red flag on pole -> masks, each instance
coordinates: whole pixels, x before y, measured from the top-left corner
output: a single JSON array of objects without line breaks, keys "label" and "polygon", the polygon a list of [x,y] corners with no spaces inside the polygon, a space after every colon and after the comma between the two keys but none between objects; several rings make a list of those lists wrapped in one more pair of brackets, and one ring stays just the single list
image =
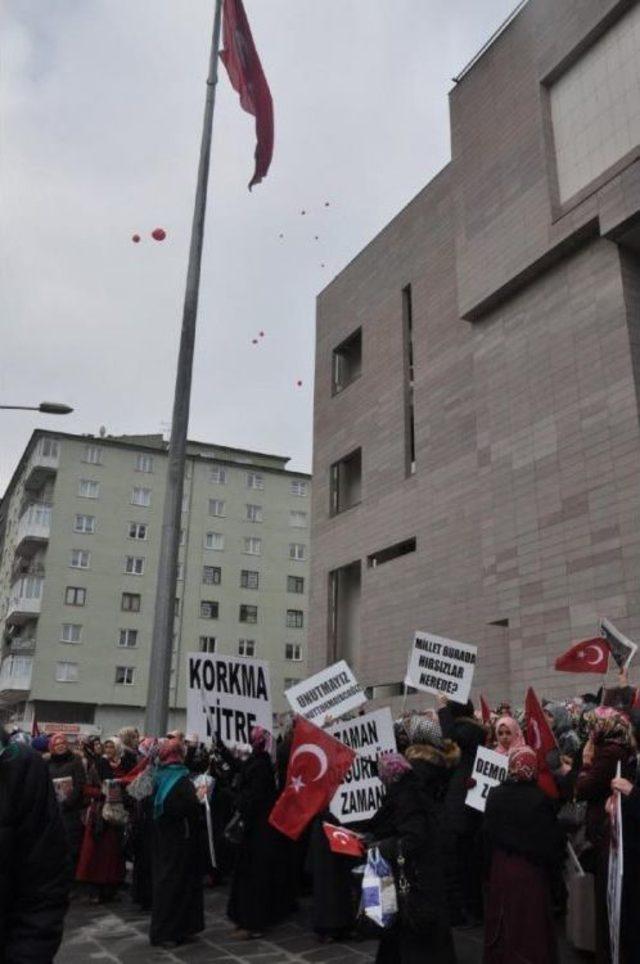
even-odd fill
[{"label": "red flag on pole", "polygon": [[254,42],[242,0],[224,0],[223,40],[224,48],[220,51],[220,56],[227,70],[231,84],[239,94],[242,109],[256,117],[256,129],[257,141],[255,155],[255,170],[248,188],[260,183],[267,173],[272,159],[274,140],[274,125],[272,97]]},{"label": "red flag on pole", "polygon": [[482,720],[484,724],[490,724],[491,720],[491,712],[490,708],[483,695],[481,693],[480,698],[480,703],[482,716]]},{"label": "red flag on pole", "polygon": [[331,851],[338,854],[353,856],[362,856],[365,852],[365,847],[360,835],[352,831],[342,827],[323,822],[323,830],[328,840]]},{"label": "red flag on pole", "polygon": [[549,751],[557,748],[557,744],[549,723],[538,700],[533,688],[529,688],[526,695],[525,706],[526,728],[525,735],[526,743],[537,753],[539,772],[538,786],[549,796],[556,798],[558,794],[558,790],[547,765],[546,756]]},{"label": "red flag on pole", "polygon": [[607,673],[610,651],[607,641],[604,637],[599,636],[576,643],[566,652],[557,658],[555,662],[555,670],[579,673]]},{"label": "red flag on pole", "polygon": [[286,785],[269,816],[269,823],[285,835],[296,840],[313,817],[327,806],[351,766],[356,755],[354,751],[318,727],[301,717],[296,717],[293,738],[287,771]]}]

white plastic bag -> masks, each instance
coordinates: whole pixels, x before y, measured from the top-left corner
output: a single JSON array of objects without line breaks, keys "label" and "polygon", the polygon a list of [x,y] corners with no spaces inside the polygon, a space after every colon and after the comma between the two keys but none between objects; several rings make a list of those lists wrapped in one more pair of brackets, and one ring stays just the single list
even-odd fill
[{"label": "white plastic bag", "polygon": [[397,915],[398,909],[396,890],[391,867],[381,855],[377,847],[368,850],[362,883],[361,905],[359,910],[381,928],[387,928],[392,925]]}]

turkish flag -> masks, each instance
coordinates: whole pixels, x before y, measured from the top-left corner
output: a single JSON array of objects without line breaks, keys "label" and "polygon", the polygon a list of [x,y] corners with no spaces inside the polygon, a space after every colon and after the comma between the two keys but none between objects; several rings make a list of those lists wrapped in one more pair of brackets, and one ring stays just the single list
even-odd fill
[{"label": "turkish flag", "polygon": [[484,724],[490,724],[491,720],[491,712],[490,708],[483,695],[481,693],[480,698],[480,703],[482,716],[482,720]]},{"label": "turkish flag", "polygon": [[555,662],[555,670],[579,673],[607,673],[610,650],[606,638],[599,636],[575,644],[565,653],[557,658]]},{"label": "turkish flag", "polygon": [[546,760],[547,752],[557,748],[557,744],[549,723],[544,713],[533,688],[529,688],[526,695],[525,706],[526,725],[525,736],[526,743],[537,753],[539,773],[538,785],[550,797],[558,798],[558,791],[552,775],[549,771]]},{"label": "turkish flag", "polygon": [[242,109],[256,117],[256,131],[255,170],[248,188],[260,183],[267,173],[272,159],[274,140],[274,122],[272,98],[254,42],[242,0],[224,0],[223,42],[224,47],[220,52],[220,56],[227,70],[231,84],[239,94]]},{"label": "turkish flag", "polygon": [[365,852],[365,847],[360,835],[351,830],[323,822],[323,830],[329,842],[331,851],[338,854],[353,856],[357,857],[362,856]]},{"label": "turkish flag", "polygon": [[294,731],[286,778],[286,786],[274,806],[269,817],[269,823],[285,835],[296,841],[314,816],[326,807],[351,766],[356,756],[354,751],[303,717],[297,717],[294,726]]}]

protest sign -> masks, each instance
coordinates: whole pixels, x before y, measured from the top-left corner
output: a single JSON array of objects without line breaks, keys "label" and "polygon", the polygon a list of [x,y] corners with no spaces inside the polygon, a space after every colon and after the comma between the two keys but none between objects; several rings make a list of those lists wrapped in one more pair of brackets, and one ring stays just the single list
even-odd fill
[{"label": "protest sign", "polygon": [[351,720],[343,721],[327,728],[329,733],[355,751],[357,756],[329,805],[331,812],[342,824],[368,819],[377,812],[385,792],[384,788],[376,773],[375,763],[379,752],[395,752],[397,748],[390,709],[386,707]]},{"label": "protest sign", "polygon": [[[619,964],[620,956],[620,940],[621,908],[623,877],[623,848],[621,796],[620,792],[614,792],[613,798],[607,806],[610,822],[609,835],[610,839],[609,852],[607,896],[607,905],[609,925],[611,958],[612,964]],[[621,765],[618,761],[616,777],[621,777]]]},{"label": "protest sign", "polygon": [[606,641],[612,656],[620,671],[623,671],[627,669],[638,648],[637,644],[633,642],[623,634],[607,619],[602,619],[600,625],[600,631],[601,635]]},{"label": "protest sign", "polygon": [[202,741],[207,742],[218,736],[228,745],[248,744],[251,728],[255,725],[260,725],[271,731],[273,727],[269,667],[266,661],[239,657],[190,652],[187,656],[187,731],[196,733]]},{"label": "protest sign", "polygon": [[347,662],[342,660],[286,690],[285,695],[294,712],[299,714],[321,727],[328,718],[338,717],[357,707],[367,700]]},{"label": "protest sign", "polygon": [[468,790],[465,801],[467,805],[481,812],[485,812],[487,797],[490,789],[500,784],[506,779],[508,770],[508,757],[484,747],[478,747],[471,776],[476,785]]},{"label": "protest sign", "polygon": [[429,633],[416,632],[409,656],[405,685],[427,692],[444,695],[454,702],[465,704],[469,698],[477,657],[477,647],[455,641]]}]

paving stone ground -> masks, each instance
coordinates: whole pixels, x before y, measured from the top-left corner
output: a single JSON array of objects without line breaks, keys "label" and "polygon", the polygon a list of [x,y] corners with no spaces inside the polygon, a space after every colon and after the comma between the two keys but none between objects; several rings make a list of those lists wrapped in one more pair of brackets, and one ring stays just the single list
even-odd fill
[{"label": "paving stone ground", "polygon": [[[64,940],[55,964],[88,964],[92,962],[119,964],[247,964],[370,964],[375,960],[376,944],[371,942],[353,942],[322,945],[317,942],[309,926],[309,901],[303,901],[299,913],[290,921],[270,931],[265,939],[246,942],[231,938],[231,926],[225,916],[226,889],[205,890],[206,929],[195,942],[171,951],[152,948],[148,941],[148,917],[132,907],[125,891],[121,902],[102,907],[91,906],[81,898],[74,901],[67,917]],[[474,930],[455,934],[458,964],[482,964],[482,932]],[[586,964],[593,959],[588,955],[580,955],[563,945],[561,957],[562,964]]]}]

